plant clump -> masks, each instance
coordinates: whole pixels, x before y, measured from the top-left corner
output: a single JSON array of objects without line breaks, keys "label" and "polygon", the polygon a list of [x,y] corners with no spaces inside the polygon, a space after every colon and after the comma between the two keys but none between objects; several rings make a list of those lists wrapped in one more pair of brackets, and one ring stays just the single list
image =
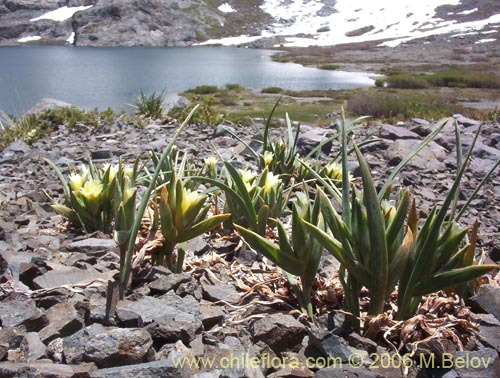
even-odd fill
[{"label": "plant clump", "polygon": [[[317,272],[324,247],[339,263],[338,276],[343,289],[343,303],[355,330],[363,329],[363,300],[368,302],[367,313],[370,319],[384,315],[389,303],[395,307],[394,318],[404,320],[416,314],[422,305],[422,297],[444,289],[462,298],[474,292],[473,281],[499,266],[477,263],[474,257],[477,244],[477,225],[470,230],[460,225],[460,220],[474,196],[499,165],[500,160],[488,172],[470,199],[459,207],[458,194],[480,130],[476,134],[464,159],[458,155],[456,177],[443,202],[435,205],[425,220],[419,221],[418,194],[403,188],[394,195],[391,190],[393,181],[408,162],[436,137],[449,120],[441,121],[418,146],[395,167],[381,187],[377,186],[361,149],[368,141],[356,141],[352,132],[361,118],[351,123],[342,115],[339,134],[329,140],[339,139],[340,154],[324,166],[318,162],[321,145],[309,155],[300,157],[297,152],[297,143],[300,126],[294,131],[290,119],[286,116],[288,139],[275,141],[270,136],[271,120],[279,100],[260,131],[261,151],[250,148],[259,173],[247,167],[237,168],[232,162],[208,158],[200,165],[174,149],[175,140],[186,127],[197,109],[193,108],[160,156],[151,153],[148,161],[139,167],[139,156],[131,171],[122,164],[97,168],[91,163],[70,174],[69,183],[53,163],[48,162],[60,178],[64,194],[64,205],[54,204],[53,208],[72,222],[83,227],[88,231],[96,229],[109,233],[112,229],[121,254],[120,275],[122,287],[128,288],[134,273],[133,256],[138,253],[139,230],[148,235],[147,239],[157,243],[151,251],[152,261],[178,273],[183,270],[187,241],[215,229],[242,239],[251,248],[274,263],[282,270],[297,299],[297,308],[312,321],[316,318],[318,305],[314,290],[320,283]],[[361,180],[355,181],[349,173],[347,162],[352,153],[360,166]],[[457,149],[462,150],[460,131],[456,128]],[[151,222],[145,227],[143,216],[150,213]]]}]

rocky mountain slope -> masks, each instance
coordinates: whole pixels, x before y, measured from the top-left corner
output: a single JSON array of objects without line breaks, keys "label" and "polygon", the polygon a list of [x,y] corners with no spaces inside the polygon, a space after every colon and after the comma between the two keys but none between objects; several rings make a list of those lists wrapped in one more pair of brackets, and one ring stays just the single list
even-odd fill
[{"label": "rocky mountain slope", "polygon": [[500,23],[500,2],[493,0],[424,0],[417,2],[406,0],[397,1],[355,2],[344,0],[170,0],[19,0],[0,0],[0,44],[30,43],[92,45],[96,46],[123,45],[171,46],[204,43],[231,45],[249,45],[253,47],[294,46],[323,46],[370,41],[378,41],[387,46],[392,46],[412,40],[442,34],[453,35],[464,33],[475,36],[475,42],[488,43],[498,42]]}]

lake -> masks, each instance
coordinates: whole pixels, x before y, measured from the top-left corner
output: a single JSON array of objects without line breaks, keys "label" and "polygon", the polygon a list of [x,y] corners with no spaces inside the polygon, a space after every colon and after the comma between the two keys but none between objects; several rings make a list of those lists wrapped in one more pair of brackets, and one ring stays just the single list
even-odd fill
[{"label": "lake", "polygon": [[367,73],[359,73],[314,69],[291,63],[278,63],[271,60],[272,51],[222,47],[82,47],[60,46],[0,46],[0,109],[12,114],[20,114],[41,99],[49,97],[65,101],[87,109],[98,107],[103,109],[109,106],[117,110],[126,108],[142,89],[146,94],[163,91],[173,94],[201,85],[213,85],[222,86],[228,83],[236,83],[246,87],[259,88],[274,86],[295,90],[314,89],[347,89],[373,86],[374,82]]}]

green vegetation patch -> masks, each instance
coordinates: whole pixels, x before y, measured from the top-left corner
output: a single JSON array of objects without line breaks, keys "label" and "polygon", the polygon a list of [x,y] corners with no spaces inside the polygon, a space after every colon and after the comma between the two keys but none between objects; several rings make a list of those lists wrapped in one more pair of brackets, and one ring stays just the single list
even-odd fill
[{"label": "green vegetation patch", "polygon": [[110,107],[106,110],[102,111],[95,109],[91,111],[86,111],[73,106],[45,110],[39,113],[26,115],[20,118],[12,117],[13,123],[13,127],[0,127],[0,150],[2,150],[15,140],[21,140],[29,144],[50,133],[59,129],[59,127],[64,126],[71,130],[79,124],[91,127],[99,127],[105,124],[113,123],[119,116]]},{"label": "green vegetation patch", "polygon": [[430,74],[422,74],[418,75],[405,73],[397,73],[389,75],[385,82],[389,88],[412,89],[420,89],[432,87],[476,88],[481,88],[496,89],[500,88],[500,77],[491,74],[463,71],[446,71]]},{"label": "green vegetation patch", "polygon": [[268,94],[276,94],[283,93],[284,91],[284,89],[279,87],[266,87],[261,90],[261,93]]},{"label": "green vegetation patch", "polygon": [[342,66],[337,64],[326,64],[319,66],[320,69],[327,70],[337,70],[341,69]]}]

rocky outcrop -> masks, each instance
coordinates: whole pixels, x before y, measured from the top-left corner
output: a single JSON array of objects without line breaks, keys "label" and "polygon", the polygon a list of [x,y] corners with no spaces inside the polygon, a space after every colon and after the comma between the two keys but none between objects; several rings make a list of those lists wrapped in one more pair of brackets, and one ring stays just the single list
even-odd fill
[{"label": "rocky outcrop", "polygon": [[[211,38],[216,38],[239,34],[242,30],[246,33],[260,33],[265,21],[269,19],[258,6],[259,1],[250,1],[238,6],[238,12],[224,13],[217,8],[224,1],[188,0],[179,1],[149,0],[50,0],[42,1],[26,0],[22,1],[0,0],[0,44],[36,43],[41,44],[73,44],[85,46],[107,46],[111,45],[130,46],[138,45],[151,46],[175,46],[190,45]],[[92,6],[77,12],[71,17],[62,21],[45,20],[30,21],[44,14],[65,6],[69,7]]]}]

